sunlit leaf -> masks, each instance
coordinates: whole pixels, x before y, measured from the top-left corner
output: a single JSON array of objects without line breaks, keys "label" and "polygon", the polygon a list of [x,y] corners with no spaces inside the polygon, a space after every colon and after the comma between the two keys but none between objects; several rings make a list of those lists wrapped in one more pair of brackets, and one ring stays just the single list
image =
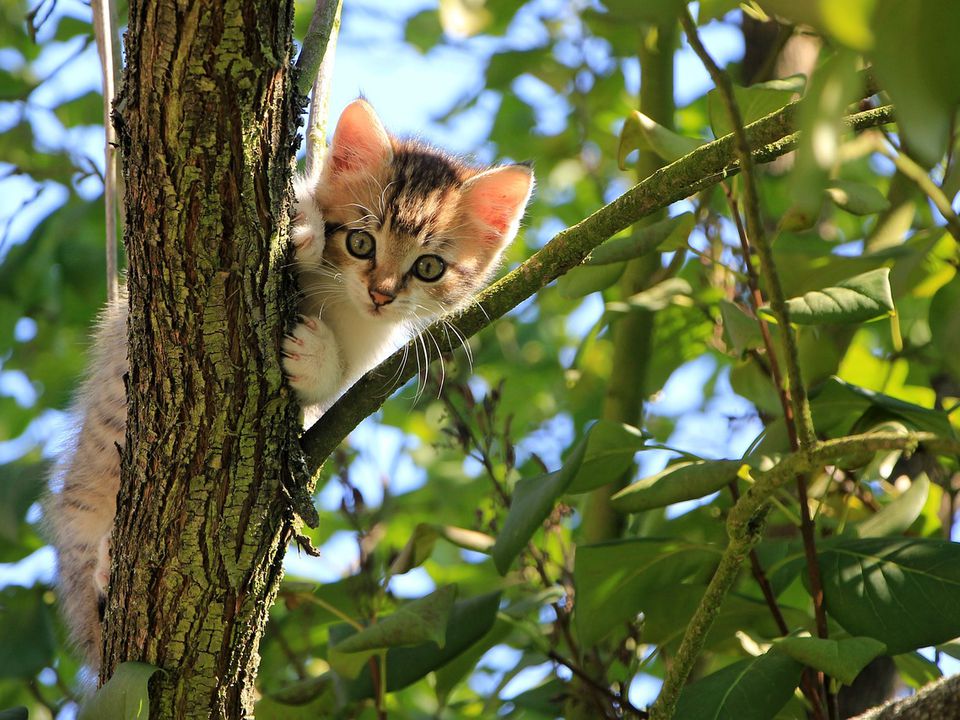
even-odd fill
[{"label": "sunlit leaf", "polygon": [[838,540],[820,549],[818,553],[826,610],[849,633],[874,638],[886,644],[889,652],[895,654],[946,641],[960,635],[960,545],[941,540],[912,538],[868,538]]},{"label": "sunlit leaf", "polygon": [[[842,281],[835,286],[808,292],[800,297],[790,298],[787,303],[791,322],[799,324],[843,323],[858,323],[892,313],[895,309],[889,283],[889,268],[881,268]],[[767,305],[759,310],[770,319],[774,317]]]},{"label": "sunlit leaf", "polygon": [[735,480],[742,463],[738,460],[714,460],[676,463],[656,474],[633,483],[615,494],[611,500],[614,508],[621,512],[640,512],[669,505],[674,503],[701,498],[722,488]]},{"label": "sunlit leaf", "polygon": [[920,515],[923,510],[930,491],[930,482],[925,472],[913,477],[909,488],[878,512],[855,526],[858,537],[877,537],[900,534],[910,528]]},{"label": "sunlit leaf", "polygon": [[872,660],[886,651],[886,646],[881,642],[869,637],[842,638],[838,640],[809,637],[790,636],[777,641],[776,647],[797,661],[840,680],[844,684],[850,685],[865,666]]},{"label": "sunlit leaf", "polygon": [[691,152],[704,143],[704,141],[680,135],[662,126],[639,111],[633,111],[627,118],[621,131],[618,152],[618,163],[621,169],[626,169],[626,158],[634,150],[650,150],[667,161],[673,161]]},{"label": "sunlit leaf", "polygon": [[145,663],[135,662],[126,662],[117,666],[112,677],[82,707],[78,720],[100,720],[104,718],[115,718],[119,720],[150,720],[150,706],[148,690],[150,679],[160,668]]}]

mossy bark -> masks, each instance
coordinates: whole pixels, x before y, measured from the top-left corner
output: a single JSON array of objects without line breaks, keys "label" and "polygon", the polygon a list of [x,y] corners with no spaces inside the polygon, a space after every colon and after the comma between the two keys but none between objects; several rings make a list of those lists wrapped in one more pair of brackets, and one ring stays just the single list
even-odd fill
[{"label": "mossy bark", "polygon": [[161,667],[151,684],[152,718],[251,718],[258,645],[282,572],[282,556],[292,528],[283,486],[298,417],[283,388],[278,349],[285,316],[282,240],[288,223],[290,169],[297,110],[291,76],[293,3],[240,0],[195,3],[143,0],[130,4],[126,70],[117,113],[127,182],[125,239],[129,260],[129,333],[128,418],[104,639],[102,681],[123,661],[138,660]]}]

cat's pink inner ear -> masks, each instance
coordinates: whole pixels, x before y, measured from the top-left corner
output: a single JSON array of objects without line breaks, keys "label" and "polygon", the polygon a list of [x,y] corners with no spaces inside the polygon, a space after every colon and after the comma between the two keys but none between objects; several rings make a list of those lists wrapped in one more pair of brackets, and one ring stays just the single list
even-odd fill
[{"label": "cat's pink inner ear", "polygon": [[351,173],[362,171],[372,172],[380,168],[392,159],[392,145],[388,134],[371,106],[363,100],[356,100],[348,105],[341,115],[337,125],[328,158],[329,168],[334,174]]},{"label": "cat's pink inner ear", "polygon": [[532,190],[533,182],[532,170],[522,165],[511,165],[487,171],[475,176],[466,182],[463,188],[464,208],[480,225],[488,239],[495,242],[509,242],[516,232]]}]

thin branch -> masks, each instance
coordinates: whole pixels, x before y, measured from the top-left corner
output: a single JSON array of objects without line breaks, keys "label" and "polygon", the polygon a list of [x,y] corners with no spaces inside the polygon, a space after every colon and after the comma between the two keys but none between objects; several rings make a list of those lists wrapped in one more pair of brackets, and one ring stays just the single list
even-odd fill
[{"label": "thin branch", "polygon": [[606,697],[614,703],[637,718],[644,719],[648,717],[648,713],[633,706],[625,695],[616,693],[593,678],[575,663],[551,649],[546,655],[553,661],[567,668],[574,675],[602,695]]},{"label": "thin branch", "polygon": [[336,37],[336,31],[339,27],[339,22],[342,0],[317,0],[296,64],[298,75],[296,82],[300,94],[305,96],[310,90],[319,72],[327,51],[328,42]]},{"label": "thin branch", "polygon": [[[780,327],[789,385],[780,391],[789,394],[793,410],[793,417],[786,416],[787,425],[794,424],[794,432],[790,434],[793,448],[807,450],[815,446],[817,442],[809,404],[801,375],[795,334],[790,322],[788,307],[761,217],[760,204],[750,147],[743,126],[743,121],[730,78],[715,62],[700,40],[695,22],[688,9],[684,7],[680,20],[692,48],[701,60],[715,84],[726,108],[736,141],[736,153],[741,165],[747,234],[756,247],[762,270],[769,292],[771,309]],[[810,515],[805,476],[799,473],[796,477],[801,515],[801,531],[811,586],[818,636],[826,640],[828,632],[819,567],[816,558],[814,526]],[[829,715],[832,719],[837,717],[836,697],[830,690],[829,680],[821,675]],[[775,358],[771,358],[771,369],[776,366]]]},{"label": "thin branch", "polygon": [[930,177],[925,170],[912,159],[904,153],[891,148],[878,138],[877,151],[889,158],[900,172],[915,183],[921,191],[925,193],[937,208],[946,221],[948,230],[955,240],[960,244],[960,218],[954,210],[949,199],[942,190]]},{"label": "thin branch", "polygon": [[[640,219],[715,184],[737,172],[731,135],[702,146],[655,173],[582,221],[560,232],[538,252],[479,295],[473,305],[452,319],[464,337],[470,337],[554,280],[582,262],[598,245]],[[358,380],[301,438],[307,469],[314,477],[326,459],[347,435],[365,418],[377,410],[392,392],[410,379],[416,371],[403,368],[403,348]],[[759,161],[769,161],[796,148],[798,135],[794,130],[797,103],[793,103],[747,126],[746,133]],[[893,107],[885,106],[845,117],[845,127],[856,130],[893,122]],[[436,323],[425,331],[438,342],[444,341],[443,324]],[[406,350],[412,353],[413,340]]]},{"label": "thin branch", "polygon": [[102,70],[105,149],[104,196],[106,237],[105,242],[107,301],[112,304],[118,296],[118,207],[122,200],[122,188],[119,181],[116,133],[112,120],[112,106],[116,91],[116,82],[121,70],[120,53],[117,33],[118,23],[117,12],[114,0],[91,0],[94,33]]},{"label": "thin branch", "polygon": [[[326,149],[326,133],[329,115],[329,102],[332,85],[332,76],[341,19],[342,0],[318,0],[298,62],[298,66],[307,64],[307,58],[304,54],[308,49],[308,41],[316,44],[321,57],[319,65],[314,72],[310,108],[306,133],[306,158],[305,169],[308,177],[313,177],[315,172],[321,167]],[[302,77],[310,77],[305,69],[301,67]],[[314,62],[311,56],[310,63]]]},{"label": "thin branch", "polygon": [[651,720],[666,720],[672,717],[682,689],[702,649],[704,641],[727,593],[735,582],[742,564],[761,537],[765,524],[771,498],[776,491],[799,475],[811,473],[840,459],[850,452],[874,452],[882,450],[901,450],[912,454],[921,443],[928,451],[952,455],[960,454],[960,440],[942,437],[926,432],[903,434],[887,432],[878,432],[850,436],[823,442],[811,450],[802,450],[789,454],[771,469],[758,475],[754,484],[747,489],[728,514],[727,530],[730,540],[717,568],[684,634],[681,644],[670,665],[659,697],[651,710]]},{"label": "thin branch", "polygon": [[757,250],[763,274],[769,289],[771,311],[782,330],[789,383],[789,391],[795,414],[800,445],[805,449],[813,446],[816,441],[809,405],[799,368],[796,340],[791,326],[785,297],[773,259],[771,250],[760,215],[760,204],[754,173],[754,163],[751,154],[751,143],[745,128],[729,76],[719,68],[699,39],[695,23],[687,9],[681,15],[681,22],[691,47],[701,60],[719,91],[729,116],[733,132],[735,154],[743,174],[744,202],[747,232]]}]

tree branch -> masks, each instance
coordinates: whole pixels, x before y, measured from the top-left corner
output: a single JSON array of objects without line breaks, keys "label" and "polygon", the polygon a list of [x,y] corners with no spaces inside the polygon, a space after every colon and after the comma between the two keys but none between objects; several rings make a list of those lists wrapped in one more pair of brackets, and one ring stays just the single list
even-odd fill
[{"label": "tree branch", "polygon": [[[793,450],[813,448],[817,441],[808,399],[800,370],[796,338],[790,322],[786,300],[773,258],[771,246],[765,232],[750,149],[743,127],[743,120],[729,75],[719,68],[700,40],[695,21],[686,7],[681,14],[681,22],[690,44],[705,66],[719,91],[729,117],[736,143],[736,153],[743,175],[744,210],[746,215],[747,234],[756,247],[770,298],[770,306],[780,327],[789,386],[784,388],[779,379],[775,356],[771,354],[771,368],[778,379],[778,391],[789,395],[793,414],[785,407],[785,417]],[[816,557],[815,530],[810,513],[805,475],[798,474],[796,478],[801,516],[801,530],[813,598],[818,637],[826,640],[828,633],[826,614],[823,605],[823,591]],[[830,718],[837,717],[836,697],[830,690],[829,680],[819,673]],[[745,259],[749,266],[750,262],[749,254]]]},{"label": "tree branch", "polygon": [[105,157],[104,180],[106,281],[108,302],[113,303],[118,295],[118,206],[122,201],[122,186],[118,172],[117,140],[112,118],[112,106],[116,91],[116,82],[121,70],[119,45],[117,36],[118,18],[114,0],[91,0],[94,33],[102,70],[105,143]]},{"label": "tree branch", "polygon": [[960,453],[960,440],[941,437],[929,432],[907,433],[878,432],[849,436],[821,443],[812,450],[801,450],[785,457],[776,466],[757,476],[756,482],[741,496],[728,515],[727,530],[730,541],[710,582],[686,630],[680,646],[667,672],[661,693],[651,711],[651,720],[666,720],[672,717],[683,686],[696,660],[725,596],[736,580],[741,564],[761,537],[767,514],[769,500],[777,490],[800,475],[808,474],[837,461],[850,453],[899,449],[911,454],[921,443],[929,451],[953,455]]},{"label": "tree branch", "polygon": [[[471,336],[563,274],[581,263],[601,243],[640,219],[739,172],[734,157],[732,136],[728,135],[703,146],[655,173],[582,221],[562,231],[526,261],[481,293],[471,307],[451,319],[465,337]],[[314,476],[331,453],[360,422],[379,408],[392,392],[412,378],[416,370],[402,367],[404,353],[401,349],[355,383],[321,419],[305,432],[301,438],[307,469]],[[793,129],[798,102],[791,104],[747,126],[745,130],[750,145],[759,149],[753,154],[759,162],[769,161],[796,148],[798,135]],[[853,131],[893,122],[893,106],[885,106],[845,117],[845,126]],[[449,341],[439,323],[425,330],[438,345]],[[412,340],[407,352],[414,352]]]},{"label": "tree branch", "polygon": [[922,688],[914,695],[906,698],[896,699],[856,717],[852,720],[929,720],[933,718],[940,720],[960,720],[960,675],[954,675],[935,681]]},{"label": "tree branch", "polygon": [[299,93],[304,96],[311,90],[321,68],[321,64],[326,56],[328,44],[332,38],[335,44],[339,24],[342,0],[317,0],[296,64],[297,74],[296,82]]}]

